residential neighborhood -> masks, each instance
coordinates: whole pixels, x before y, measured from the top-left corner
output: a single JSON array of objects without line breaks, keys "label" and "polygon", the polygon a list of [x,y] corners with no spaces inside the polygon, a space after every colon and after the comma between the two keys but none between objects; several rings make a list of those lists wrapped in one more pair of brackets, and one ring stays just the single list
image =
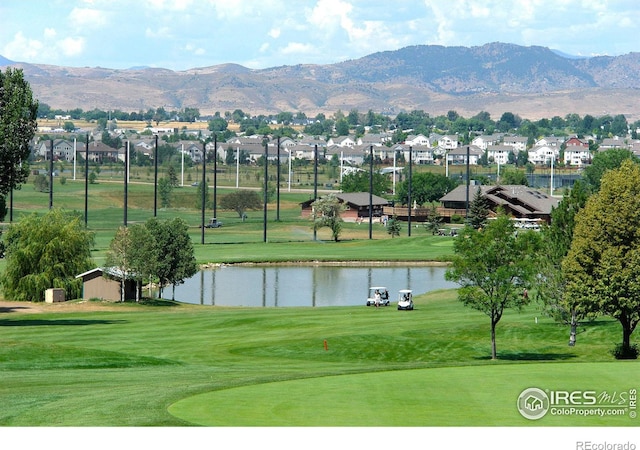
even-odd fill
[{"label": "residential neighborhood", "polygon": [[[279,153],[277,138],[261,135],[235,136],[224,142],[218,142],[215,154],[224,162],[229,152],[244,156],[248,163],[255,164],[265,153],[264,143],[267,143],[268,158],[273,161],[279,157],[285,163],[288,159],[313,161],[317,147],[319,158],[329,159],[335,155],[343,163],[356,166],[362,165],[371,153],[376,160],[392,162],[394,158],[412,162],[419,165],[454,165],[467,164],[467,154],[471,165],[479,165],[484,156],[489,164],[506,165],[525,155],[527,161],[535,166],[547,166],[551,165],[581,168],[589,164],[595,152],[613,148],[629,150],[640,156],[640,140],[624,137],[604,138],[599,143],[594,136],[589,139],[572,136],[564,138],[551,136],[538,139],[528,147],[526,137],[502,134],[475,137],[469,145],[463,145],[457,135],[410,135],[402,142],[392,144],[392,132],[369,132],[359,137],[355,135],[331,137],[327,140],[302,134],[294,138],[285,137],[280,140]],[[32,145],[33,159],[47,161],[51,156],[51,145],[53,141],[53,160],[72,162],[75,156],[82,160],[85,152],[84,135],[74,140],[60,138],[50,139],[36,139]],[[115,149],[102,143],[100,134],[91,133],[88,158],[93,162],[124,161],[125,145]],[[202,143],[197,139],[171,143],[176,152],[195,164],[201,163],[203,155]],[[130,152],[140,153],[153,159],[155,144],[155,135],[130,137]],[[212,141],[206,143],[207,153],[214,151]],[[597,149],[590,148],[589,141],[597,143]],[[207,138],[207,133],[203,133],[201,138]]]}]

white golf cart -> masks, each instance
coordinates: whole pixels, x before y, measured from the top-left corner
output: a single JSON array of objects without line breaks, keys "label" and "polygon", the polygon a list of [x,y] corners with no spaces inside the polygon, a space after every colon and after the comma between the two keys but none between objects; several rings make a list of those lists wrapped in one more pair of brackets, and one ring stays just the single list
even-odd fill
[{"label": "white golf cart", "polygon": [[369,292],[368,297],[366,302],[366,306],[390,306],[389,294],[387,288],[383,286],[373,286],[369,288]]},{"label": "white golf cart", "polygon": [[413,310],[414,306],[412,298],[412,290],[404,289],[399,291],[398,297],[397,310]]}]

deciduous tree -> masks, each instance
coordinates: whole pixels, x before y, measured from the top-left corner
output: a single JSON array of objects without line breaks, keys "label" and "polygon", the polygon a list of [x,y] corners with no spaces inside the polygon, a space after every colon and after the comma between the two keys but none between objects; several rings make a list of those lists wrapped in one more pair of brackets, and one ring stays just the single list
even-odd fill
[{"label": "deciduous tree", "polygon": [[260,209],[263,205],[262,201],[259,195],[256,191],[248,190],[240,190],[225,195],[220,198],[220,208],[232,210],[237,212],[240,218],[242,218],[247,210],[255,210]]},{"label": "deciduous tree", "polygon": [[583,177],[585,182],[587,183],[591,191],[596,191],[600,189],[600,183],[602,178],[606,171],[619,168],[623,161],[630,159],[637,160],[637,158],[629,149],[616,148],[598,152],[594,157],[591,164],[585,168]]},{"label": "deciduous tree", "polygon": [[328,194],[328,195],[316,200],[312,204],[313,211],[311,216],[314,221],[314,229],[316,230],[323,227],[329,227],[332,233],[332,237],[335,242],[339,241],[339,237],[342,230],[343,220],[341,215],[345,208],[344,204],[341,203],[334,194]]},{"label": "deciduous tree", "polygon": [[632,351],[630,338],[640,318],[640,183],[640,165],[630,159],[625,159],[618,169],[607,171],[602,177],[599,191],[588,198],[585,206],[575,217],[576,222],[571,247],[562,265],[563,272],[567,280],[566,290],[568,303],[579,311],[599,315],[608,315],[619,321],[622,327],[622,351],[630,355]]},{"label": "deciduous tree", "polygon": [[[436,174],[429,172],[412,174],[411,191],[411,200],[420,205],[428,202],[439,201],[441,197],[455,188],[457,184],[455,181],[442,174]],[[396,186],[396,199],[403,204],[407,204],[408,198],[409,180],[406,180]]]},{"label": "deciduous tree", "polygon": [[42,215],[34,213],[9,226],[5,234],[6,254],[7,258],[5,271],[1,278],[5,297],[12,300],[23,301],[44,301],[46,288],[65,288],[66,298],[79,298],[82,291],[82,281],[74,277],[92,268],[91,249],[93,243],[93,233],[86,230],[78,214],[65,212],[58,209],[53,209]]},{"label": "deciduous tree", "polygon": [[30,152],[29,144],[35,134],[38,103],[33,97],[30,86],[24,79],[22,70],[9,68],[4,73],[0,70],[0,197],[4,197],[11,191],[26,181],[29,173],[27,164]]},{"label": "deciduous tree", "polygon": [[446,278],[459,284],[458,298],[464,305],[483,312],[490,318],[491,330],[491,359],[497,359],[495,330],[506,308],[520,308],[529,302],[527,291],[531,286],[537,273],[537,255],[541,245],[539,233],[531,231],[516,234],[514,225],[510,218],[501,212],[495,220],[491,221],[481,230],[476,230],[469,226],[465,226],[454,242],[455,253],[451,267],[446,271]]},{"label": "deciduous tree", "polygon": [[575,227],[575,216],[585,205],[589,194],[585,184],[580,181],[576,181],[572,188],[564,194],[562,201],[551,211],[551,224],[547,227],[543,227],[542,231],[543,235],[544,253],[547,257],[541,260],[541,275],[536,287],[537,297],[541,301],[544,313],[557,321],[571,324],[570,345],[575,345],[578,320],[584,317],[578,314],[576,310],[566,303],[565,292],[566,280],[562,273],[562,262],[570,249]]},{"label": "deciduous tree", "polygon": [[134,224],[128,227],[120,227],[111,242],[107,253],[106,262],[107,267],[115,269],[115,273],[119,276],[121,284],[121,302],[125,301],[125,290],[126,280],[132,279],[136,281],[137,286],[136,291],[136,301],[139,301],[140,284],[146,279],[150,279],[156,260],[155,249],[153,237],[144,224]]},{"label": "deciduous tree", "polygon": [[[370,188],[370,175],[369,171],[359,170],[343,176],[341,184],[341,190],[346,193],[355,192],[369,192]],[[391,190],[391,181],[388,176],[377,172],[373,172],[371,182],[372,180],[373,188],[372,193],[375,195],[382,196]]]},{"label": "deciduous tree", "polygon": [[160,221],[155,218],[147,220],[145,225],[153,237],[154,250],[152,255],[156,258],[150,262],[152,275],[159,281],[161,295],[164,286],[171,284],[173,288],[172,299],[175,299],[175,286],[182,283],[197,272],[197,267],[195,259],[193,245],[188,232],[188,225],[180,217],[165,221]]}]

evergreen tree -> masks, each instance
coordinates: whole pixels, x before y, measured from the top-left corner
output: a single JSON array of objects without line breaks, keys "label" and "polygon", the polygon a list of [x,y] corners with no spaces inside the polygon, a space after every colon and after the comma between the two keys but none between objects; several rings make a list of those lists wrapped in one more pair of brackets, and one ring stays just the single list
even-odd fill
[{"label": "evergreen tree", "polygon": [[489,216],[490,210],[488,201],[482,193],[481,187],[478,187],[475,193],[472,201],[469,206],[469,225],[475,229],[483,228],[486,224]]},{"label": "evergreen tree", "polygon": [[400,235],[401,227],[401,223],[394,215],[394,217],[390,219],[387,223],[387,230],[388,234],[392,236],[392,238]]}]

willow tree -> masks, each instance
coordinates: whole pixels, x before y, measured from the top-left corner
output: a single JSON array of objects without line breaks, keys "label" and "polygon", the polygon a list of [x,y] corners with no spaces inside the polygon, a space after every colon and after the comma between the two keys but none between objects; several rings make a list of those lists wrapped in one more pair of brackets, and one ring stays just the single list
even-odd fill
[{"label": "willow tree", "polygon": [[600,190],[588,198],[585,206],[576,216],[576,221],[571,247],[562,265],[563,272],[567,282],[566,290],[568,303],[578,311],[589,314],[610,316],[620,322],[622,329],[621,353],[630,357],[638,354],[631,346],[631,336],[640,318],[640,183],[640,165],[629,158],[622,162],[619,168],[605,172],[601,180]]},{"label": "willow tree", "polygon": [[42,215],[34,213],[9,226],[5,233],[6,255],[6,269],[1,278],[5,298],[20,301],[44,301],[45,291],[50,288],[63,288],[67,298],[80,298],[82,291],[82,281],[75,276],[92,268],[91,251],[94,241],[94,234],[86,230],[80,216],[74,213],[68,213],[58,209],[53,209]]}]

